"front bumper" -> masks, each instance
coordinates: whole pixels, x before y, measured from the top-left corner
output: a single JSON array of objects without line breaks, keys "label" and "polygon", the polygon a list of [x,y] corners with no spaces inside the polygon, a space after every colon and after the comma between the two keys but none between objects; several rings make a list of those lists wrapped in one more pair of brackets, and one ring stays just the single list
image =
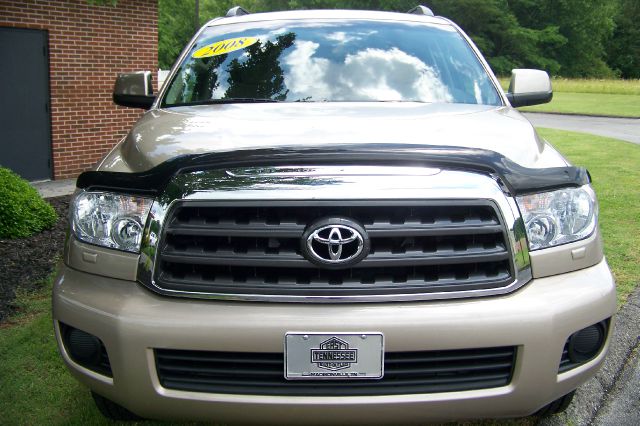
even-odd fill
[{"label": "front bumper", "polygon": [[[564,373],[558,374],[562,349],[568,337],[578,330],[613,316],[616,309],[615,284],[605,260],[595,266],[570,273],[537,279],[515,292],[505,296],[430,302],[321,305],[210,301],[161,297],[133,282],[103,277],[63,267],[55,283],[53,297],[53,316],[59,348],[71,372],[92,390],[122,405],[139,415],[151,418],[209,420],[220,422],[272,424],[295,423],[400,423],[472,418],[525,416],[572,390],[594,375],[602,363],[609,344],[609,336],[602,352],[595,359]],[[317,397],[213,394],[172,390],[161,387],[156,371],[153,348],[242,352],[283,352],[283,336],[289,331],[322,332],[355,332],[364,330],[382,332],[385,337],[385,350],[389,352],[516,346],[518,350],[513,379],[509,385],[497,388],[457,392],[384,396]],[[59,321],[99,337],[106,345],[114,378],[105,377],[80,366],[70,359],[61,341]]]}]

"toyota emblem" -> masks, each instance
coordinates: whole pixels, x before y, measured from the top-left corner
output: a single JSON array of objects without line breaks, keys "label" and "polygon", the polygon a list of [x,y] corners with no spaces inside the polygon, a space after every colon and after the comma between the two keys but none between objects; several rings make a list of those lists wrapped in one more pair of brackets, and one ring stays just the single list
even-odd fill
[{"label": "toyota emblem", "polygon": [[351,220],[344,218],[330,218],[317,221],[308,226],[302,238],[302,250],[306,258],[316,264],[331,268],[342,268],[351,266],[366,257],[370,248],[370,242],[366,232],[362,226]]}]

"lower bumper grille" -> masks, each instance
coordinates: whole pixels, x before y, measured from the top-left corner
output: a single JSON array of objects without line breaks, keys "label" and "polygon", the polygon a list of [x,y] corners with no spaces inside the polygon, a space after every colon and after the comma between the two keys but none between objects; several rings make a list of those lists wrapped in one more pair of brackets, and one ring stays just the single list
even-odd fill
[{"label": "lower bumper grille", "polygon": [[391,352],[385,354],[384,377],[378,380],[287,381],[284,377],[284,366],[283,353],[214,352],[160,349],[155,350],[157,372],[162,386],[171,389],[211,393],[298,396],[350,396],[418,394],[473,390],[506,386],[511,382],[517,347],[498,347],[494,348],[436,351],[408,352]]}]

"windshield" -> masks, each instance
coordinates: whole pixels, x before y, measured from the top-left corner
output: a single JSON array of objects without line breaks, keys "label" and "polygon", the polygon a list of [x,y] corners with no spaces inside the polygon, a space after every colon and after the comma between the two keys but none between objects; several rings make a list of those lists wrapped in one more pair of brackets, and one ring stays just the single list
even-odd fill
[{"label": "windshield", "polygon": [[452,26],[409,22],[334,19],[325,21],[309,20],[273,21],[215,26],[205,29],[180,66],[167,91],[161,106],[172,106],[232,102],[318,102],[341,101],[406,101],[501,105],[501,100],[487,73],[464,38]]}]

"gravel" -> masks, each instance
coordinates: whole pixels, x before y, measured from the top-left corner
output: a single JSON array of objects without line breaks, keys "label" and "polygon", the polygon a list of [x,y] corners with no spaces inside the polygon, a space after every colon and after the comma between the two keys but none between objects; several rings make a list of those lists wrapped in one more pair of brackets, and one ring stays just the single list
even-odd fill
[{"label": "gravel", "polygon": [[61,256],[68,223],[67,216],[70,196],[62,196],[45,200],[53,206],[58,215],[58,221],[52,229],[44,231],[28,238],[18,239],[0,239],[0,323],[6,320],[12,311],[16,309],[14,302],[17,290],[28,292],[34,291],[41,287],[43,281],[54,271],[56,264]]}]

